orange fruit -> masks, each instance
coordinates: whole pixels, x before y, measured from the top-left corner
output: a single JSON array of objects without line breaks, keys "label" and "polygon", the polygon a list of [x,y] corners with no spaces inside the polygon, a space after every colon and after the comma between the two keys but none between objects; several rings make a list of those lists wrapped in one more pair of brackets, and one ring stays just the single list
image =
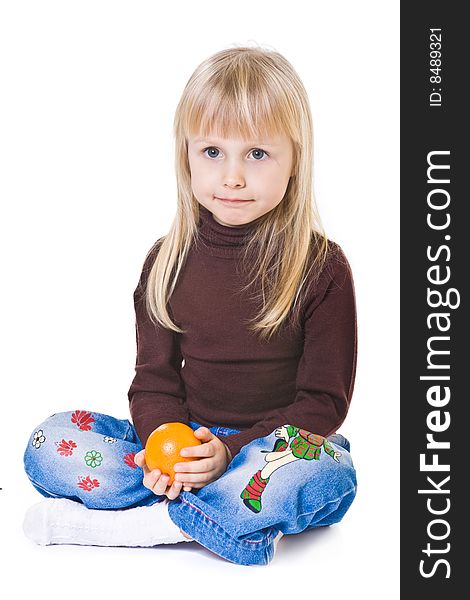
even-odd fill
[{"label": "orange fruit", "polygon": [[199,459],[192,457],[184,457],[180,456],[181,449],[192,446],[201,445],[201,441],[195,436],[193,430],[188,425],[178,422],[172,422],[163,424],[156,428],[149,436],[145,447],[145,462],[150,470],[157,469],[171,477],[167,485],[172,485],[175,476],[174,467],[176,463],[193,461]]}]

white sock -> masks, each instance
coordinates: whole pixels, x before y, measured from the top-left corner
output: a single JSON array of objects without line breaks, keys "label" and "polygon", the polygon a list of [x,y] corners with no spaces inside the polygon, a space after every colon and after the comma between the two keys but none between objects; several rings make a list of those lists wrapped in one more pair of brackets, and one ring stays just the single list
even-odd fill
[{"label": "white sock", "polygon": [[70,544],[104,546],[149,547],[161,544],[170,544],[194,540],[184,536],[180,529],[171,519],[168,513],[168,498],[153,505],[120,510],[105,510],[89,509],[81,503],[62,498],[48,498],[30,507],[26,513],[23,525],[25,535],[39,545]]},{"label": "white sock", "polygon": [[274,544],[274,552],[276,552],[277,546],[280,540],[283,536],[284,534],[280,531],[279,531],[273,542]]}]

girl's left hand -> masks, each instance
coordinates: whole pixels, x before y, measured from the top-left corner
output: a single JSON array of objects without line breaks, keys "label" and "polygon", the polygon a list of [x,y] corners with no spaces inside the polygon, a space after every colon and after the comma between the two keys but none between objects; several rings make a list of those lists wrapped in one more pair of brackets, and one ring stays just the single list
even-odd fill
[{"label": "girl's left hand", "polygon": [[207,427],[201,427],[194,431],[195,436],[202,442],[201,445],[184,448],[181,452],[183,456],[198,458],[198,460],[178,463],[174,464],[175,477],[175,481],[184,482],[184,489],[191,488],[199,489],[219,478],[226,470],[231,458],[229,449],[221,440],[211,433]]}]

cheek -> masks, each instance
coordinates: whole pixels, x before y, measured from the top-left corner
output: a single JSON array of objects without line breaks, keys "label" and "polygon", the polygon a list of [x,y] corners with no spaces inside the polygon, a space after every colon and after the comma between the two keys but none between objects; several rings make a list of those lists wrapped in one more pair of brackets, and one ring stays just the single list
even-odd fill
[{"label": "cheek", "polygon": [[191,187],[194,195],[200,200],[207,197],[212,195],[214,188],[211,177],[211,173],[209,170],[202,168],[198,167],[191,170]]},{"label": "cheek", "polygon": [[193,161],[190,161],[189,166],[191,173],[191,180],[198,183],[198,185],[204,184],[204,182],[210,179],[211,174],[211,170],[205,162],[197,159]]},{"label": "cheek", "polygon": [[191,171],[191,179],[192,187],[200,190],[204,188],[207,183],[207,175],[204,171],[199,168],[196,168]]},{"label": "cheek", "polygon": [[265,192],[267,196],[271,201],[276,202],[280,201],[284,195],[288,182],[288,178],[286,179],[281,173],[276,173],[271,175],[264,180],[264,186]]}]

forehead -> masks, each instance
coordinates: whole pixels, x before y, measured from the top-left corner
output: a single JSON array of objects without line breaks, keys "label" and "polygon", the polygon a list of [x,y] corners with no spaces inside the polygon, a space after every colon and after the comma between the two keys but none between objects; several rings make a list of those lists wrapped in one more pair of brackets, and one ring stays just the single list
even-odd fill
[{"label": "forehead", "polygon": [[280,122],[277,122],[273,119],[267,119],[267,116],[262,117],[251,114],[245,115],[241,115],[238,110],[235,115],[232,111],[228,111],[228,107],[223,106],[219,108],[223,115],[213,114],[209,110],[198,115],[192,114],[184,127],[188,139],[197,140],[201,139],[206,140],[239,140],[247,143],[261,140],[268,143],[274,140],[278,141],[280,137],[284,137],[285,129]]},{"label": "forehead", "polygon": [[259,144],[265,146],[277,147],[289,142],[289,138],[285,135],[281,134],[261,134],[255,137],[251,136],[249,137],[217,135],[211,133],[204,135],[197,133],[189,136],[188,140],[194,144],[221,144],[228,143],[240,145],[249,145]]}]

